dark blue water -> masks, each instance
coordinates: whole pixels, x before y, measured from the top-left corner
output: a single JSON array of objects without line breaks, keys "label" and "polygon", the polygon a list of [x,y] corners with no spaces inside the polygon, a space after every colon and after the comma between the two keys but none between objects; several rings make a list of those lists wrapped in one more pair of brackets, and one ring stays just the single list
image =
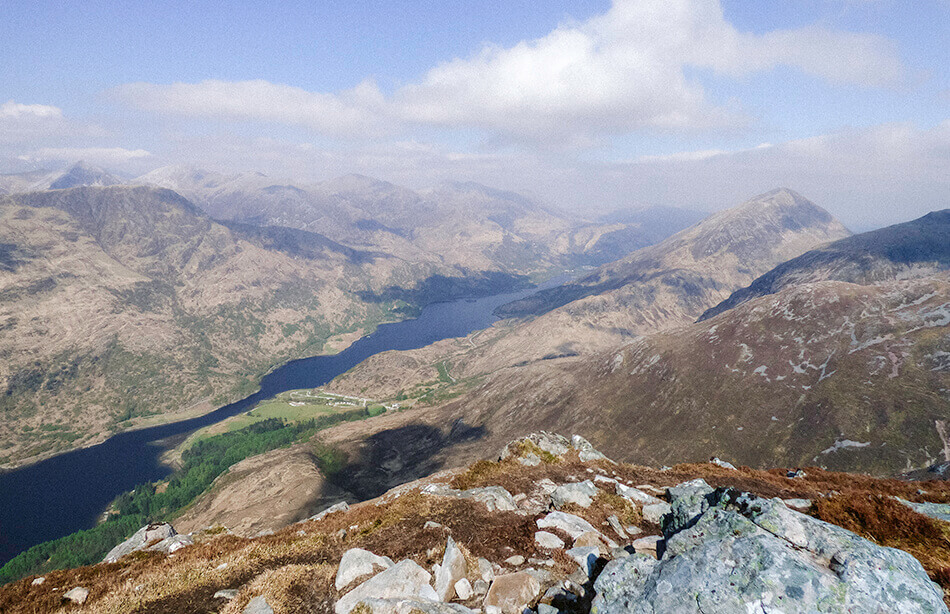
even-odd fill
[{"label": "dark blue water", "polygon": [[[463,299],[426,306],[417,319],[382,325],[372,334],[362,338],[337,355],[312,357],[287,363],[263,378],[259,392],[198,418],[116,435],[99,445],[66,453],[12,472],[0,473],[0,564],[33,545],[93,526],[106,507],[115,497],[139,484],[164,478],[171,472],[158,458],[168,447],[194,431],[249,409],[261,401],[285,391],[321,386],[371,356],[382,351],[416,349],[445,338],[460,337],[489,326],[497,319],[492,313],[499,305],[531,295],[536,289],[474,299]],[[544,285],[549,287],[563,280],[557,279]]]}]

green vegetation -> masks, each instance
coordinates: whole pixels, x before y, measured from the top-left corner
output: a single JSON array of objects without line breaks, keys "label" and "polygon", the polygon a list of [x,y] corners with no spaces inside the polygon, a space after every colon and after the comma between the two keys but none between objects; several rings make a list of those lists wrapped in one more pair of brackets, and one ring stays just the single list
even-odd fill
[{"label": "green vegetation", "polygon": [[[30,575],[44,573],[51,570],[92,564],[101,561],[111,548],[125,539],[147,522],[172,520],[196,498],[208,489],[214,480],[234,464],[246,458],[311,438],[317,432],[340,422],[358,420],[374,415],[371,409],[360,407],[320,415],[308,420],[290,423],[281,418],[265,418],[239,429],[197,441],[182,453],[182,467],[172,475],[164,489],[160,489],[156,483],[144,484],[118,497],[110,508],[115,511],[109,519],[96,527],[37,545],[22,553],[0,568],[0,585]],[[322,469],[331,476],[345,466],[347,458],[329,447],[317,445],[315,451]]]}]

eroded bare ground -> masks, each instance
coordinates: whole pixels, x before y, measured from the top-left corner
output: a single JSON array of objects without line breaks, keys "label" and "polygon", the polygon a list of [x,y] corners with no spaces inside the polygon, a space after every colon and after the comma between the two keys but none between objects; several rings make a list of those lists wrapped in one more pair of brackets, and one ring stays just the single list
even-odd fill
[{"label": "eroded bare ground", "polygon": [[[197,544],[170,555],[137,552],[114,563],[48,573],[41,585],[28,578],[0,588],[0,611],[13,614],[80,610],[62,600],[63,591],[82,585],[91,591],[82,612],[107,613],[240,612],[253,596],[262,595],[279,612],[330,612],[339,594],[332,584],[342,552],[357,546],[396,560],[410,559],[427,568],[440,561],[448,534],[462,547],[472,570],[478,556],[506,569],[517,569],[531,563],[506,563],[515,553],[529,560],[548,557],[555,573],[570,573],[576,564],[557,553],[541,553],[534,539],[536,520],[548,510],[538,506],[538,495],[543,479],[558,484],[590,479],[605,485],[618,482],[660,494],[665,487],[700,477],[713,486],[730,486],[762,496],[812,499],[810,514],[845,527],[877,543],[905,549],[919,559],[932,578],[946,589],[950,584],[950,541],[946,540],[948,525],[919,515],[890,497],[899,496],[908,500],[950,502],[950,482],[902,482],[807,468],[803,474],[789,478],[786,470],[731,469],[710,463],[679,465],[664,470],[603,460],[581,461],[576,451],[557,457],[540,453],[542,461],[530,466],[521,462],[538,449],[522,444],[506,461],[481,461],[463,469],[441,472],[324,518],[297,523],[268,536],[248,540],[215,529],[198,535]],[[569,507],[607,535],[612,530],[606,518],[615,515],[627,526],[638,525],[645,534],[656,534],[659,528],[644,519],[637,504],[605,492],[588,507]],[[457,490],[498,485],[513,495],[519,506],[515,511],[490,511],[481,501],[442,495],[437,483]],[[216,590],[237,589],[237,595],[229,603],[214,597]]]}]

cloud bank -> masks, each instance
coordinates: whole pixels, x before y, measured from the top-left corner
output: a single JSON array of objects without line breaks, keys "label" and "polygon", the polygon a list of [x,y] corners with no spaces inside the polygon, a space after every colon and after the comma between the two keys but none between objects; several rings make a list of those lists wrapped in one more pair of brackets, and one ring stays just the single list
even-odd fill
[{"label": "cloud bank", "polygon": [[740,110],[710,100],[702,84],[692,75],[695,70],[720,78],[735,78],[784,66],[832,83],[872,87],[895,85],[903,79],[903,69],[893,42],[879,35],[836,31],[817,26],[756,34],[739,31],[725,19],[719,0],[615,0],[608,12],[583,22],[562,25],[546,36],[509,47],[486,46],[472,57],[455,59],[433,67],[414,82],[403,85],[386,96],[371,79],[342,92],[310,92],[297,87],[260,80],[162,84],[132,83],[116,87],[111,94],[125,105],[165,115],[270,122],[303,127],[328,136],[362,138],[397,132],[416,126],[483,130],[492,136],[538,142],[586,145],[606,136],[642,131],[678,132],[740,126],[746,119]]}]

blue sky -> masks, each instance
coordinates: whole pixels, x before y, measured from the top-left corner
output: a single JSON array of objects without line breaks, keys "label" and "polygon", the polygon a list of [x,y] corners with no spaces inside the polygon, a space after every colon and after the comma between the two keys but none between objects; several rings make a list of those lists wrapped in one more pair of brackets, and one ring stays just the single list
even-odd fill
[{"label": "blue sky", "polygon": [[471,180],[528,193],[550,204],[593,214],[612,208],[663,204],[709,209],[724,207],[780,184],[796,188],[858,229],[946,207],[950,170],[950,0],[840,0],[613,0],[471,2],[284,2],[277,8],[256,2],[57,2],[6,0],[0,34],[0,171],[55,165],[82,159],[132,174],[179,162],[230,171],[255,170],[308,182],[356,171],[418,188],[451,179]]}]

